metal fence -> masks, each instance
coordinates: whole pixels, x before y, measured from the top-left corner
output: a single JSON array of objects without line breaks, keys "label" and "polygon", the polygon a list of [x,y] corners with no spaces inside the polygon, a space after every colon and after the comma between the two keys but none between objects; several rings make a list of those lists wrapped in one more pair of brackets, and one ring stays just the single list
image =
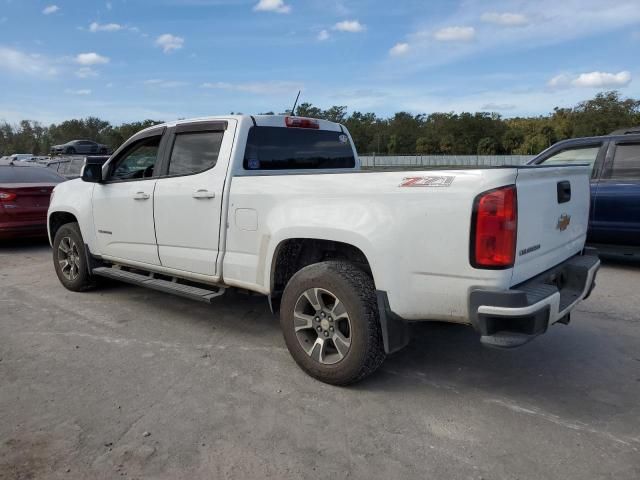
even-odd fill
[{"label": "metal fence", "polygon": [[373,156],[359,156],[360,160],[363,167],[412,167],[423,166],[427,167],[450,166],[489,166],[522,165],[536,156],[526,155],[410,155],[388,156]]}]

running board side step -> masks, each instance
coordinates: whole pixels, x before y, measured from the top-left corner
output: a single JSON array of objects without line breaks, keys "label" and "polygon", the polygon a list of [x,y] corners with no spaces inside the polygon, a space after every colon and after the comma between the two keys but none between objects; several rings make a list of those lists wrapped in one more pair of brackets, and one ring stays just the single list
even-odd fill
[{"label": "running board side step", "polygon": [[127,271],[119,268],[105,267],[100,267],[92,269],[92,274],[160,291],[207,303],[212,303],[213,299],[224,294],[226,289],[218,286],[217,290],[210,290],[194,286],[186,285],[171,281],[154,278],[152,274],[146,275]]}]

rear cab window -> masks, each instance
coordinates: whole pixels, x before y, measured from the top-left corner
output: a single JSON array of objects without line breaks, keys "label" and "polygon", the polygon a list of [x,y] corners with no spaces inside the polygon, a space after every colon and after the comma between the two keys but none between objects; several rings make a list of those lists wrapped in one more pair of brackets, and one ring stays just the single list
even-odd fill
[{"label": "rear cab window", "polygon": [[292,128],[265,126],[254,126],[249,131],[243,164],[244,169],[250,171],[341,169],[355,168],[356,164],[354,152],[348,135],[340,131],[335,131],[301,128]]}]

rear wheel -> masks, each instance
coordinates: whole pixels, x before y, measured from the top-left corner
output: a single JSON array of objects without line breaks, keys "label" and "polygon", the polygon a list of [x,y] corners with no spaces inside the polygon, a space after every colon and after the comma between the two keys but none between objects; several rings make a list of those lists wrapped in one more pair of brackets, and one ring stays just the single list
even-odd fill
[{"label": "rear wheel", "polygon": [[55,236],[53,244],[53,258],[55,270],[58,277],[64,287],[72,291],[85,291],[95,286],[89,273],[85,248],[78,224],[74,222],[66,224],[59,228]]},{"label": "rear wheel", "polygon": [[318,380],[335,385],[346,385],[359,381],[372,373],[381,365],[385,358],[374,286],[371,277],[351,263],[342,261],[330,261],[307,266],[296,273],[286,286],[281,303],[280,318],[286,344],[293,358],[304,371]]}]

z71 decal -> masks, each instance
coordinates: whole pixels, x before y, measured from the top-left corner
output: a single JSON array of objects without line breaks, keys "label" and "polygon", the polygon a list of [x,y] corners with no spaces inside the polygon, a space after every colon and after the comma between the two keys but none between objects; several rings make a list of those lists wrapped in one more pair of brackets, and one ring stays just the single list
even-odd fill
[{"label": "z71 decal", "polygon": [[453,176],[422,176],[418,177],[404,177],[399,187],[449,187],[452,183],[455,177]]}]

